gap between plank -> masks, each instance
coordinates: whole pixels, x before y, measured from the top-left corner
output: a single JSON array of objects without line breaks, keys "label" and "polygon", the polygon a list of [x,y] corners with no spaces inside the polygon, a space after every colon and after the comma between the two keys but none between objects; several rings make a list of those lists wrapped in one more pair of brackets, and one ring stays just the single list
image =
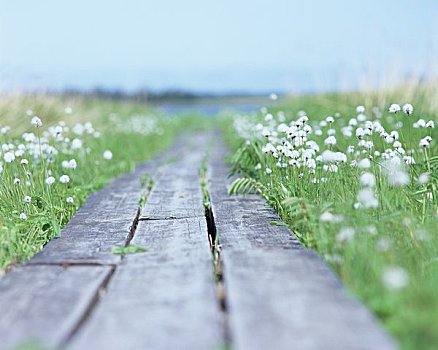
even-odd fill
[{"label": "gap between plank", "polygon": [[211,250],[213,266],[216,295],[217,301],[221,312],[223,325],[224,346],[228,349],[230,349],[232,344],[232,340],[230,328],[228,320],[228,308],[224,276],[224,265],[221,256],[221,249],[219,235],[216,228],[213,211],[211,205],[210,197],[207,185],[208,181],[206,164],[207,162],[207,154],[203,162],[200,172],[201,178],[201,185],[203,196],[203,202],[205,213],[205,217],[207,224],[207,228],[208,238]]},{"label": "gap between plank", "polygon": [[67,344],[71,341],[86,322],[90,317],[97,305],[104,296],[106,292],[109,283],[116,269],[116,266],[113,266],[93,297],[90,301],[85,311],[82,316],[76,324],[72,329],[60,343],[58,347],[59,349],[63,349],[67,347]]},{"label": "gap between plank", "polygon": [[168,221],[175,220],[190,219],[202,217],[202,215],[195,215],[193,216],[183,216],[179,217],[175,216],[161,217],[141,217],[140,216],[139,221]]},{"label": "gap between plank", "polygon": [[[86,310],[80,319],[70,332],[64,339],[61,343],[59,348],[66,348],[68,344],[76,335],[88,320],[99,303],[105,295],[109,284],[117,268],[117,265],[111,265],[112,267],[108,275],[104,280],[97,290],[95,294],[91,300]],[[130,243],[134,237],[138,226],[139,221],[142,211],[142,203],[146,202],[149,194],[152,188],[153,184],[152,179],[147,185],[147,189],[140,199],[140,203],[135,216],[132,223],[130,227],[129,233],[125,241],[125,247],[129,246]],[[121,260],[123,260],[125,256],[121,255]],[[79,265],[77,264],[68,264],[71,265]],[[88,265],[93,265],[91,264],[85,264]]]}]

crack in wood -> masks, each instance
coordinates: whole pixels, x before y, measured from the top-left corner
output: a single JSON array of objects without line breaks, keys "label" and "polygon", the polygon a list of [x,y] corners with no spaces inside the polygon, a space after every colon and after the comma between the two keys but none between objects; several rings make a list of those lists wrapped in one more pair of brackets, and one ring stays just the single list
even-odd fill
[{"label": "crack in wood", "polygon": [[136,216],[135,216],[132,224],[129,229],[129,233],[126,239],[125,246],[125,247],[129,246],[129,245],[134,237],[136,231],[138,226],[139,220],[141,213],[141,207],[139,206],[137,210]]},{"label": "crack in wood", "polygon": [[213,213],[210,208],[206,208],[206,217],[208,232],[208,237],[213,257],[214,270],[218,301],[222,311],[227,313],[227,304],[224,285],[223,262],[221,258],[221,247],[219,242],[219,238],[214,221]]},{"label": "crack in wood", "polygon": [[115,263],[111,263],[101,262],[103,263],[97,262],[68,262],[64,263],[60,262],[37,262],[30,264],[26,264],[26,263],[22,265],[23,267],[38,266],[59,266],[65,268],[71,267],[74,266],[90,266],[88,267],[102,266],[115,267],[118,265]]},{"label": "crack in wood", "polygon": [[224,276],[224,264],[221,255],[221,248],[219,236],[216,226],[209,193],[207,186],[207,172],[205,167],[205,171],[200,173],[202,177],[201,181],[201,185],[204,196],[204,202],[205,216],[207,224],[207,230],[213,261],[213,267],[217,301],[222,315],[223,328],[224,344],[226,348],[230,348],[232,343],[231,332],[228,319],[228,307]]},{"label": "crack in wood", "polygon": [[[117,265],[111,265],[112,267],[110,272],[97,290],[94,296],[90,301],[90,303],[82,316],[77,323],[70,332],[61,343],[60,348],[65,348],[71,341],[86,323],[99,303],[105,295],[109,284],[117,268]],[[141,215],[143,206],[139,205],[131,226],[130,226],[128,235],[125,242],[125,247],[129,246],[135,235]],[[146,202],[149,194],[153,186],[153,182],[149,182],[147,189],[143,196],[144,201]],[[123,260],[125,256],[121,256],[121,260]],[[75,263],[70,265],[76,265]]]},{"label": "crack in wood", "polygon": [[97,290],[94,296],[90,301],[89,305],[76,324],[66,336],[60,343],[59,349],[63,349],[67,347],[67,345],[75,336],[82,327],[87,321],[90,317],[98,304],[105,294],[110,281],[114,274],[116,270],[116,266],[113,266],[110,271]]},{"label": "crack in wood", "polygon": [[139,217],[139,221],[165,221],[174,220],[193,219],[202,217],[202,215],[194,215],[192,216],[175,216],[157,217],[148,217],[142,216],[144,217]]}]

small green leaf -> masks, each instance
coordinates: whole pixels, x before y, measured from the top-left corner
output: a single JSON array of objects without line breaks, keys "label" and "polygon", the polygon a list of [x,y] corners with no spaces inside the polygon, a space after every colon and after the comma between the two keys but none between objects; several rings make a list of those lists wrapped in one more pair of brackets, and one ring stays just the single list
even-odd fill
[{"label": "small green leaf", "polygon": [[274,226],[287,226],[287,224],[281,221],[271,221],[270,224]]},{"label": "small green leaf", "polygon": [[112,249],[112,254],[118,255],[122,255],[123,256],[128,254],[132,254],[144,252],[148,251],[144,247],[132,245],[127,245],[129,246],[113,246]]}]

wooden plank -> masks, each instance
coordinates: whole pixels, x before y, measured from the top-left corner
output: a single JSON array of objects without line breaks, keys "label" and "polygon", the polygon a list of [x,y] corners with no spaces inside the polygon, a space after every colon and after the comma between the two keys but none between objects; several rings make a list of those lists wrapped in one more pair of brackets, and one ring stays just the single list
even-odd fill
[{"label": "wooden plank", "polygon": [[[275,349],[349,349],[368,349],[372,350],[395,349],[395,345],[381,329],[368,310],[346,294],[339,282],[316,254],[305,250],[292,251],[266,250],[258,249],[241,251],[224,249],[223,255],[230,327],[232,331],[233,349],[265,349],[269,347]],[[259,329],[255,335],[254,329]]]},{"label": "wooden plank", "polygon": [[166,166],[156,180],[147,201],[142,210],[142,219],[151,219],[184,218],[189,217],[204,216],[204,211],[202,201],[202,194],[200,186],[200,169],[205,155],[204,146],[208,139],[208,135],[200,134],[186,139],[186,142],[178,151],[173,158],[173,161]]},{"label": "wooden plank", "polygon": [[267,206],[261,197],[254,195],[249,195],[245,197],[239,196],[228,196],[225,185],[222,187],[211,186],[211,195],[214,206],[212,208],[216,226],[220,235],[221,245],[230,249],[250,249],[259,248],[266,249],[270,248],[283,249],[296,249],[301,248],[301,244],[293,234],[291,234],[287,227],[283,226],[272,225],[271,223],[280,221],[278,216],[271,207]]},{"label": "wooden plank", "polygon": [[222,341],[222,333],[220,324],[218,304],[215,298],[211,255],[207,237],[207,226],[204,218],[197,217],[175,220],[161,220],[141,221],[132,243],[146,247],[149,251],[126,257],[115,273],[109,285],[107,294],[87,323],[68,347],[72,349],[203,349],[219,349]]},{"label": "wooden plank", "polygon": [[0,309],[2,314],[0,320],[0,349],[4,350],[12,348],[30,341],[35,341],[43,347],[52,349],[60,346],[70,335],[81,321],[89,308],[95,300],[99,290],[111,273],[111,267],[95,266],[77,266],[65,268],[57,266],[25,266],[16,268],[10,272],[0,281]]},{"label": "wooden plank", "polygon": [[227,184],[226,175],[230,169],[224,165],[225,148],[218,138],[209,163],[209,187],[214,217],[222,249],[222,257],[228,309],[229,324],[234,349],[291,349],[310,350],[329,349],[344,350],[359,349],[382,350],[395,349],[394,342],[380,327],[376,320],[365,307],[353,299],[347,294],[339,281],[316,254],[302,247],[286,227],[270,225],[270,222],[280,220],[275,212],[255,196],[237,196],[230,199],[227,193]]},{"label": "wooden plank", "polygon": [[61,237],[54,239],[47,244],[44,249],[27,262],[26,265],[57,264],[100,264],[104,265],[109,264],[116,264],[120,262],[120,256],[111,253],[112,247],[116,245],[124,245],[130,232],[130,227],[133,222],[134,215],[131,219],[111,220],[103,218],[98,221],[94,221],[86,220],[82,221],[76,220],[67,224],[62,231]]}]

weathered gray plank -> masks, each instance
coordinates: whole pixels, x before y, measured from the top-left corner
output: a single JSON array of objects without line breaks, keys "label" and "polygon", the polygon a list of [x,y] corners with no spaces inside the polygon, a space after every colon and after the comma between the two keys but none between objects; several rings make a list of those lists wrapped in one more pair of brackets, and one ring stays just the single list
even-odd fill
[{"label": "weathered gray plank", "polygon": [[174,220],[163,220],[141,221],[132,243],[146,247],[148,252],[127,256],[119,266],[110,283],[107,294],[89,320],[70,345],[72,349],[218,349],[222,338],[218,306],[215,297],[211,255],[207,237],[207,229],[205,219],[200,217]]},{"label": "weathered gray plank", "polygon": [[116,264],[120,262],[120,256],[111,253],[112,247],[116,245],[124,245],[130,232],[130,227],[133,221],[134,216],[129,219],[114,220],[103,218],[95,221],[75,219],[67,224],[62,231],[61,237],[52,240],[42,250],[26,263],[25,265],[44,264]]},{"label": "weathered gray plank", "polygon": [[287,227],[272,225],[271,222],[280,220],[278,216],[271,208],[267,206],[262,198],[255,195],[249,195],[245,197],[237,196],[229,196],[226,192],[226,184],[221,187],[211,186],[211,193],[215,223],[220,235],[221,245],[230,249],[243,249],[266,248],[286,249],[301,248],[301,243],[290,232]]},{"label": "weathered gray plank", "polygon": [[168,163],[156,180],[147,201],[142,210],[142,218],[159,219],[204,216],[204,211],[202,201],[202,194],[200,186],[200,170],[205,153],[203,148],[209,137],[203,133],[186,139],[186,143],[179,149],[179,153],[175,155],[172,162]]},{"label": "weathered gray plank", "polygon": [[10,272],[1,280],[0,287],[0,349],[5,350],[30,341],[36,341],[45,348],[54,348],[60,346],[68,337],[82,319],[95,299],[99,289],[111,272],[111,268],[102,266],[77,266],[65,268],[57,266],[25,266],[16,268]]},{"label": "weathered gray plank", "polygon": [[395,345],[388,335],[382,331],[377,322],[367,309],[349,296],[335,276],[315,253],[303,248],[289,231],[284,227],[271,225],[270,222],[279,220],[278,216],[256,196],[238,196],[231,198],[227,195],[227,183],[226,176],[229,171],[223,161],[226,151],[218,138],[209,163],[209,187],[215,221],[221,244],[228,309],[229,325],[233,342],[233,349],[275,349],[326,350],[361,349],[380,350],[394,349]]}]

